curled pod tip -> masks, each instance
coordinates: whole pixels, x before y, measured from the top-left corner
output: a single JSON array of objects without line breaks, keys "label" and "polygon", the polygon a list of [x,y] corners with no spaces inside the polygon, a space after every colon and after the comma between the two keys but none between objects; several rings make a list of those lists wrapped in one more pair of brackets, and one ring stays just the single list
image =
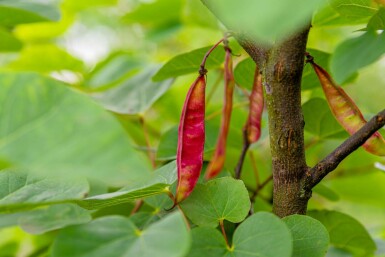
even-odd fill
[{"label": "curled pod tip", "polygon": [[223,168],[225,160],[226,150],[226,145],[229,129],[232,111],[233,101],[233,95],[235,83],[233,73],[233,68],[232,55],[231,50],[227,47],[225,47],[226,55],[225,54],[224,77],[225,82],[224,93],[224,102],[222,112],[221,126],[214,154],[206,170],[205,179],[210,179],[216,176],[220,173]]},{"label": "curled pod tip", "polygon": [[203,156],[205,136],[205,91],[206,83],[205,76],[202,72],[191,86],[187,94],[182,111],[178,132],[177,161],[178,183],[174,202],[174,206],[181,202],[189,196],[193,190],[199,178],[203,163]]},{"label": "curled pod tip", "polygon": [[[360,110],[354,102],[341,87],[336,84],[328,73],[321,67],[314,62],[313,59],[308,57],[308,61],[312,66],[319,79],[326,98],[329,106],[335,118],[346,131],[351,135],[356,132],[367,123]],[[363,148],[374,155],[385,156],[385,140],[379,132],[375,132],[363,145]]]}]

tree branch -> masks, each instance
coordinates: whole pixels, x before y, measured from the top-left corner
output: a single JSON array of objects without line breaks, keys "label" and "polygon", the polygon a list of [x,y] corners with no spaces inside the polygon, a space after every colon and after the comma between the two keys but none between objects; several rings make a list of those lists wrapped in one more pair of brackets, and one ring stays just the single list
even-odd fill
[{"label": "tree branch", "polygon": [[337,168],[341,161],[366,142],[374,133],[385,125],[385,109],[370,120],[359,130],[351,136],[338,147],[331,153],[307,172],[306,176],[304,189],[308,191],[318,184],[324,177],[332,171]]}]

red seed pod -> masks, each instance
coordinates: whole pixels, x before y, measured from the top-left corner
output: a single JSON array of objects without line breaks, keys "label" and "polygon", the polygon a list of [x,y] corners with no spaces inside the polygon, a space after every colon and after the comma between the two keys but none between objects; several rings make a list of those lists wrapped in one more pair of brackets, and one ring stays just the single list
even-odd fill
[{"label": "red seed pod", "polygon": [[[331,110],[333,114],[342,127],[351,135],[358,131],[362,127],[368,122],[364,118],[361,112],[354,102],[345,92],[341,87],[337,85],[326,71],[315,63],[314,62],[311,56],[308,56],[308,61],[313,67],[319,79],[321,84],[328,103]],[[365,150],[375,155],[385,156],[385,143],[384,139],[379,132],[376,132],[367,140],[363,146]]]},{"label": "red seed pod", "polygon": [[221,122],[221,126],[214,154],[209,164],[205,174],[205,179],[210,179],[218,175],[222,169],[224,165],[226,152],[226,144],[229,128],[232,110],[233,100],[233,95],[235,83],[233,73],[233,69],[232,54],[230,48],[225,48],[226,52],[224,72],[225,84],[224,103],[222,113],[223,114]]},{"label": "red seed pod", "polygon": [[178,177],[178,181],[175,199],[174,206],[188,197],[197,183],[203,164],[203,156],[205,136],[205,92],[206,82],[204,72],[202,72],[189,89],[182,111],[178,132],[177,163]]},{"label": "red seed pod", "polygon": [[262,76],[259,71],[258,66],[255,71],[252,91],[250,95],[249,115],[245,128],[247,131],[247,140],[249,144],[256,142],[259,140],[261,133],[261,122],[263,110],[264,100],[262,82]]}]

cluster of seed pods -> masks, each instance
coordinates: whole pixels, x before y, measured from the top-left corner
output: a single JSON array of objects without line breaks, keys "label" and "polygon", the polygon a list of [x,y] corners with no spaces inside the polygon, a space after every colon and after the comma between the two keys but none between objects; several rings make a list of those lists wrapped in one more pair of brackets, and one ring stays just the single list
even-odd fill
[{"label": "cluster of seed pods", "polygon": [[[182,111],[178,132],[177,162],[178,180],[176,194],[174,198],[174,206],[178,204],[189,196],[192,192],[200,176],[203,164],[203,158],[205,135],[205,99],[206,77],[205,63],[208,56],[221,42],[225,42],[225,55],[224,74],[225,86],[224,103],[220,130],[215,151],[206,171],[205,178],[210,179],[218,175],[223,168],[225,160],[226,150],[226,143],[229,130],[232,109],[233,95],[235,83],[233,73],[233,69],[232,54],[230,49],[227,45],[227,39],[222,39],[207,52],[201,64],[198,78],[193,83],[188,91]],[[250,105],[249,116],[245,127],[247,130],[249,144],[257,141],[260,137],[261,115],[263,107],[263,95],[261,77],[257,69],[253,87],[250,97]]]},{"label": "cluster of seed pods", "polygon": [[185,100],[181,115],[178,131],[177,164],[178,180],[176,194],[174,200],[174,207],[189,196],[193,190],[199,178],[203,163],[203,159],[205,135],[205,105],[206,73],[205,64],[209,54],[224,40],[222,39],[216,44],[206,53],[200,66],[199,75],[190,87]]},{"label": "cluster of seed pods", "polygon": [[[356,132],[367,123],[358,107],[342,88],[336,84],[328,73],[321,67],[315,63],[313,57],[307,53],[307,62],[311,64],[320,82],[329,106],[335,118],[346,131],[351,135]],[[363,146],[365,150],[375,155],[385,156],[385,140],[379,132],[375,132],[365,143]]]}]

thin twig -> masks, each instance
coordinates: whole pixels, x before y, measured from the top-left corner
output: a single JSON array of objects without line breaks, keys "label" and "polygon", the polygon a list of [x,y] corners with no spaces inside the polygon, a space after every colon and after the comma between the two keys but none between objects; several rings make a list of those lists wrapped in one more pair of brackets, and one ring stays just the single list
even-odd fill
[{"label": "thin twig", "polygon": [[[271,181],[273,180],[273,175],[270,175],[267,179],[258,186],[257,187],[253,192],[252,196],[250,198],[250,205],[249,216],[251,216],[254,212],[254,205],[256,198],[261,190]],[[268,200],[266,199],[260,195],[259,196],[259,197],[265,200]]]},{"label": "thin twig", "polygon": [[267,178],[266,178],[264,182],[263,182],[258,186],[257,187],[254,191],[252,196],[250,198],[252,205],[255,201],[256,197],[257,197],[259,192],[271,181],[273,180],[273,175],[271,175]]},{"label": "thin twig", "polygon": [[306,177],[304,187],[304,191],[309,191],[315,186],[328,174],[332,171],[348,156],[354,151],[366,142],[374,133],[385,125],[385,109],[384,109],[365,124],[362,128],[352,135],[339,146],[331,153],[321,161],[312,168],[306,172]]},{"label": "thin twig", "polygon": [[244,142],[241,154],[239,160],[235,169],[235,178],[240,180],[241,174],[242,169],[246,154],[249,148],[250,144],[247,137],[247,130],[245,127],[243,130],[243,134]]},{"label": "thin twig", "polygon": [[131,216],[138,212],[143,205],[144,201],[142,200],[137,200],[135,203],[135,205],[130,214],[130,216]]},{"label": "thin twig", "polygon": [[256,163],[255,157],[252,151],[250,151],[249,154],[251,161],[253,171],[255,176],[256,184],[257,188],[260,184],[260,181],[258,169]]},{"label": "thin twig", "polygon": [[167,194],[174,204],[173,205],[171,208],[165,209],[165,211],[170,211],[176,207],[177,207],[182,214],[184,221],[186,225],[189,230],[191,229],[189,222],[184,212],[180,206],[180,205],[175,203],[176,201],[175,197],[174,196],[171,191],[168,191],[166,192]]},{"label": "thin twig", "polygon": [[225,38],[223,38],[219,41],[216,44],[210,48],[208,52],[205,53],[207,54],[205,54],[200,66],[200,67],[202,71],[205,70],[205,65],[208,57],[217,46],[225,40]]},{"label": "thin twig", "polygon": [[226,233],[224,226],[224,223],[222,219],[220,221],[220,225],[222,233],[226,243],[227,247],[230,248],[230,247]]}]

